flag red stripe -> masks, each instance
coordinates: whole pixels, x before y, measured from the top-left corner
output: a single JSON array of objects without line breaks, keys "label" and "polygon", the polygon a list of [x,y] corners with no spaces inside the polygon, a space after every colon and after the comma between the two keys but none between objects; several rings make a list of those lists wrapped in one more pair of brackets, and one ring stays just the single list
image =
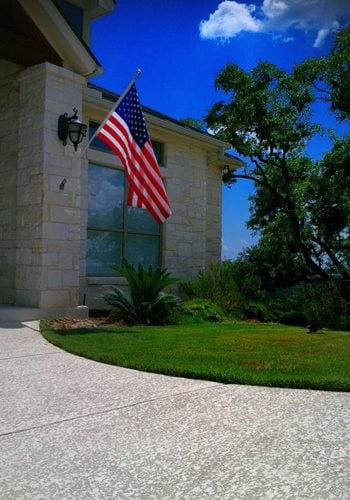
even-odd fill
[{"label": "flag red stripe", "polygon": [[[134,168],[142,173],[143,173],[142,167],[145,163],[143,156],[143,148],[141,151],[126,128],[125,129],[120,123],[115,123],[106,125],[106,129],[110,134],[121,146],[126,155],[125,161],[128,158],[128,165],[130,169],[130,173],[134,173]],[[161,179],[160,174],[156,177],[150,167],[146,164],[150,173],[156,181],[156,185],[149,179],[145,175],[145,179],[153,189],[156,188],[159,193],[164,192]]]},{"label": "flag red stripe", "polygon": [[[143,153],[147,151],[149,156],[150,151],[146,149],[146,144],[152,147],[148,141],[141,150],[127,129],[118,121],[114,120],[112,123],[107,122],[103,130],[101,130],[99,135],[102,134],[107,138],[109,135],[109,144],[116,152],[124,164],[126,163],[127,169],[129,176],[136,176],[143,189],[141,191],[137,190],[139,195],[147,198],[151,197],[166,218],[170,214],[170,209],[158,166],[155,157],[151,158],[152,162],[152,166],[143,159],[147,156]],[[143,166],[147,166],[147,171],[149,175],[144,171]],[[157,183],[152,182],[153,178]],[[153,171],[158,169],[158,173]]]},{"label": "flag red stripe", "polygon": [[128,204],[135,207],[147,208],[158,223],[162,222],[172,214],[160,171],[149,136],[137,93],[135,84],[133,84],[115,109],[104,123],[97,135],[115,152],[122,162],[129,183]]},{"label": "flag red stripe", "polygon": [[[144,200],[146,205],[153,204],[149,196],[148,192],[144,193],[144,190],[138,178],[132,178],[132,174],[130,172],[130,165],[128,156],[123,148],[120,146],[118,141],[113,137],[108,137],[108,135],[104,134],[104,139],[107,144],[112,148],[119,157],[126,168],[126,172],[130,186],[130,190],[135,193]],[[131,177],[131,182],[129,181]]]},{"label": "flag red stripe", "polygon": [[[140,155],[138,155],[139,164],[145,166],[147,170],[147,174],[153,179],[159,188],[159,192],[164,192],[165,198],[166,200],[166,195],[159,168],[156,160],[154,155],[153,148],[148,140],[143,147],[142,150],[143,161],[140,161]],[[126,123],[115,113],[113,113],[110,118],[108,125],[111,134],[117,136],[120,131],[125,138],[125,144],[130,144],[135,142],[132,137],[130,133]],[[135,143],[136,148],[140,148]]]},{"label": "flag red stripe", "polygon": [[110,133],[106,127],[97,135],[112,148],[121,160],[126,169],[127,176],[130,186],[131,191],[137,195],[138,199],[137,203],[133,202],[130,196],[128,198],[128,204],[141,208],[142,204],[149,210],[158,223],[163,222],[171,213],[169,205],[163,207],[159,205],[160,198],[156,196],[156,193],[145,188],[142,184],[143,177],[139,175],[139,172],[136,173],[131,162],[133,156],[130,150],[130,146],[128,143],[124,144],[120,139],[120,137]]},{"label": "flag red stripe", "polygon": [[[164,210],[160,210],[161,208],[157,202],[159,201],[155,196],[154,198],[154,193],[146,190],[144,188],[140,182],[139,176],[135,175],[134,173],[130,173],[131,168],[128,156],[124,148],[120,146],[119,141],[117,140],[106,131],[104,135],[105,140],[116,153],[119,157],[126,168],[127,177],[130,184],[130,188],[143,200],[144,204],[149,210],[152,208],[152,212],[157,214],[157,220],[165,220],[166,217],[170,215],[169,212],[170,209]],[[140,202],[136,204],[132,202],[130,196],[127,202],[131,202],[132,206],[141,206]]]}]

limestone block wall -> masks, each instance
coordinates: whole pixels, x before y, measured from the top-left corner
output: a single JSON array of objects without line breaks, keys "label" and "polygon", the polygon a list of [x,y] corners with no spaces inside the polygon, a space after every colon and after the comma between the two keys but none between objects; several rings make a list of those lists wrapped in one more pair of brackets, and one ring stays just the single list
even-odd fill
[{"label": "limestone block wall", "polygon": [[206,244],[205,261],[206,269],[212,263],[217,263],[221,261],[222,217],[222,170],[215,165],[209,165],[207,171],[207,207],[206,230]]},{"label": "limestone block wall", "polygon": [[1,111],[0,116],[0,303],[11,304],[15,303],[15,268],[16,254],[15,250],[16,244],[16,195],[18,134],[19,87],[17,77],[22,67],[4,60],[0,60],[0,107]]},{"label": "limestone block wall", "polygon": [[220,261],[221,219],[221,178],[219,169],[213,167],[209,169],[207,161],[207,151],[189,141],[179,140],[167,143],[168,194],[171,201],[173,214],[166,223],[163,247],[164,265],[177,276],[185,278],[194,277],[198,272],[207,268],[210,262]]},{"label": "limestone block wall", "polygon": [[[83,162],[80,172],[80,196],[79,200],[80,212],[80,230],[79,253],[79,295],[78,300],[80,304],[88,305],[87,295],[89,291],[86,287],[86,254],[88,211],[88,160]],[[88,119],[84,116],[84,123],[88,123]],[[95,296],[91,289],[89,295]]]},{"label": "limestone block wall", "polygon": [[[162,265],[178,277],[189,279],[197,275],[199,271],[207,269],[210,263],[220,261],[221,255],[221,171],[220,167],[208,164],[208,152],[206,148],[178,135],[149,130],[153,138],[164,143],[165,147],[164,167],[160,168],[165,178],[167,192],[170,199],[173,214],[162,227]],[[88,308],[104,309],[106,305],[100,296],[108,285],[115,284],[122,287],[126,284],[122,278],[87,277],[82,273],[80,283],[80,291],[81,299],[85,295]],[[82,171],[82,187],[81,221],[82,225],[81,256],[81,270],[85,265],[85,243],[87,212],[87,200],[83,193],[87,192],[87,180],[86,173]],[[91,150],[89,154],[92,158],[95,151]]]},{"label": "limestone block wall", "polygon": [[45,308],[73,307],[78,305],[80,244],[80,176],[84,163],[70,144],[63,146],[57,136],[57,122],[59,115],[65,113],[72,114],[73,106],[82,109],[82,88],[85,83],[85,79],[71,72],[47,63],[26,69],[20,76],[19,138],[18,145],[17,190],[16,278],[16,303],[20,304]]}]

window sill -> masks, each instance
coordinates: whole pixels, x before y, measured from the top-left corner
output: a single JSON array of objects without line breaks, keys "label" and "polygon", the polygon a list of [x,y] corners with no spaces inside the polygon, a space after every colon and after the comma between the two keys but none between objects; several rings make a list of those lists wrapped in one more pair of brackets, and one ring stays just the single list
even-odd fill
[{"label": "window sill", "polygon": [[127,285],[127,280],[123,277],[86,277],[87,283],[89,285]]}]

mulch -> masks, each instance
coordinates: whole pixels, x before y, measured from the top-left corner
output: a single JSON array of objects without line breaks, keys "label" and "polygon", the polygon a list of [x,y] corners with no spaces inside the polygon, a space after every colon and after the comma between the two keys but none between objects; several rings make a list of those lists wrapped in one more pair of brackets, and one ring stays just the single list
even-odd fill
[{"label": "mulch", "polygon": [[103,326],[120,326],[124,323],[117,321],[108,315],[107,317],[101,317],[79,318],[64,318],[50,319],[46,320],[47,325],[54,330],[70,329],[93,328],[97,328]]}]

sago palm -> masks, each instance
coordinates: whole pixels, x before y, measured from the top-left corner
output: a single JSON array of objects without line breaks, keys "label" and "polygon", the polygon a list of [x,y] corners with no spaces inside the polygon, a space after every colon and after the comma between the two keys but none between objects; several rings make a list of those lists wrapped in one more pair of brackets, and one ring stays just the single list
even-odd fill
[{"label": "sago palm", "polygon": [[169,316],[179,304],[179,298],[174,295],[162,292],[166,287],[177,282],[176,278],[172,277],[170,272],[165,269],[158,268],[154,269],[150,266],[147,270],[141,264],[136,268],[124,259],[121,266],[112,266],[118,273],[126,278],[129,290],[128,294],[116,286],[111,286],[107,292],[103,295],[104,300],[115,309],[122,318],[129,323],[158,324],[164,323]]}]

